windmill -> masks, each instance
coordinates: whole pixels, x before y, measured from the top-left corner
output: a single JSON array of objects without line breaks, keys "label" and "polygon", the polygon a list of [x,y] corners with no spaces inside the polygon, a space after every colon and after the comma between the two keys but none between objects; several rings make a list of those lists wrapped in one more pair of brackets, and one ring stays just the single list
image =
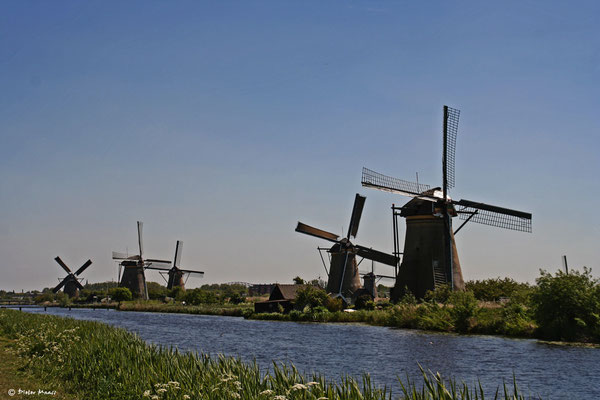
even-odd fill
[{"label": "windmill", "polygon": [[143,240],[142,236],[143,224],[141,221],[137,221],[138,235],[139,254],[130,256],[126,254],[113,251],[112,256],[113,260],[120,261],[119,266],[123,268],[123,270],[119,286],[129,288],[134,296],[138,296],[144,299],[148,299],[148,295],[144,271],[145,267],[151,264],[170,264],[171,262],[166,260],[150,259],[144,259],[143,250]]},{"label": "windmill", "polygon": [[[400,208],[393,207],[394,215],[400,215],[406,219],[406,233],[402,263],[398,271],[395,286],[392,292],[392,300],[398,300],[404,293],[406,287],[416,296],[422,298],[426,292],[442,284],[447,284],[454,290],[463,290],[464,286],[454,235],[469,221],[524,232],[531,232],[531,224],[532,214],[463,199],[457,201],[450,198],[449,191],[455,184],[454,170],[456,141],[460,111],[444,105],[443,114],[442,187],[432,188],[428,185],[403,180],[391,177],[363,168],[362,177],[362,185],[368,187],[412,197],[410,201]],[[458,215],[464,222],[453,232],[452,219]],[[394,222],[394,236],[396,241],[398,237],[397,226]],[[400,209],[400,213],[396,214],[396,209]]]},{"label": "windmill", "polygon": [[152,263],[146,268],[155,270],[164,271],[168,274],[167,289],[171,290],[175,287],[180,287],[185,291],[185,283],[183,277],[187,273],[188,277],[193,274],[203,276],[204,272],[200,271],[184,269],[179,268],[180,263],[182,254],[183,241],[178,240],[176,244],[175,256],[174,257],[173,265],[171,268],[158,266],[154,266]]},{"label": "windmill", "polygon": [[74,274],[65,263],[57,256],[54,260],[69,274],[53,289],[53,293],[57,293],[64,285],[64,293],[71,297],[77,297],[79,293],[79,290],[83,288],[78,278],[79,275],[92,264],[91,260],[86,261]]},{"label": "windmill", "polygon": [[354,244],[349,241],[351,237],[356,237],[366,197],[356,194],[347,236],[341,239],[335,234],[315,228],[299,222],[295,230],[298,232],[324,239],[335,243],[328,251],[331,255],[329,275],[326,289],[328,293],[334,294],[335,297],[341,297],[348,305],[353,295],[361,288],[360,278],[356,258],[358,256],[389,265],[396,266],[398,261],[397,257],[366,247]]}]

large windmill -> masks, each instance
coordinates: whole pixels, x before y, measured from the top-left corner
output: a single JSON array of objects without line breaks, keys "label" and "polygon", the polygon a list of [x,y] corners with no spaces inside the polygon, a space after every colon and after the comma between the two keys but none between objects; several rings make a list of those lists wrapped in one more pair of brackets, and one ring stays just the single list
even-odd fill
[{"label": "large windmill", "polygon": [[144,271],[145,267],[152,264],[157,264],[170,265],[171,262],[167,260],[149,259],[145,259],[143,253],[143,235],[142,237],[143,223],[137,220],[138,236],[139,254],[130,256],[126,254],[113,251],[112,256],[113,260],[120,261],[119,265],[123,268],[119,286],[129,288],[134,296],[138,296],[144,299],[148,299],[148,295]]},{"label": "large windmill", "polygon": [[83,289],[83,286],[80,282],[78,278],[79,275],[92,264],[92,260],[87,260],[74,274],[65,263],[64,263],[59,256],[55,257],[55,261],[66,271],[68,275],[53,289],[53,293],[57,293],[64,285],[64,293],[71,297],[77,297],[80,289]]},{"label": "large windmill", "polygon": [[395,256],[366,247],[354,244],[349,241],[351,237],[356,237],[366,197],[356,195],[347,236],[341,239],[335,234],[315,228],[299,222],[295,230],[298,232],[324,239],[335,243],[329,250],[331,256],[330,267],[326,291],[341,298],[349,305],[353,296],[361,287],[360,279],[356,257],[357,255],[371,260],[393,266],[397,265],[398,260]]},{"label": "large windmill", "polygon": [[204,276],[204,272],[195,270],[183,269],[179,268],[182,254],[183,241],[178,240],[176,244],[176,248],[175,253],[173,264],[171,268],[158,266],[151,263],[147,268],[166,272],[168,274],[167,289],[172,289],[175,287],[179,287],[185,291],[185,283],[183,278],[186,274],[188,276],[193,275]]},{"label": "large windmill", "polygon": [[[401,208],[399,215],[406,218],[406,233],[403,256],[392,295],[392,300],[397,300],[404,294],[406,287],[416,296],[422,298],[426,292],[441,284],[448,284],[455,290],[465,289],[454,236],[469,221],[518,231],[531,232],[532,214],[468,200],[452,200],[448,194],[455,183],[454,170],[456,141],[460,111],[444,105],[443,114],[442,187],[436,188],[383,175],[363,167],[362,185],[389,192],[401,194],[413,198]],[[452,227],[452,219],[458,215],[464,222],[455,232]],[[395,231],[395,238],[399,237]]]}]

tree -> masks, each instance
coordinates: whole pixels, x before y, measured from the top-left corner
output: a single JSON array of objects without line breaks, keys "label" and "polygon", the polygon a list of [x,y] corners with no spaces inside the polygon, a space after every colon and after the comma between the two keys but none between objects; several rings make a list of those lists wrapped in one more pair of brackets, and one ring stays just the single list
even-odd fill
[{"label": "tree", "polygon": [[231,294],[230,294],[228,298],[229,298],[229,302],[233,304],[238,304],[242,303],[246,301],[246,299],[242,294],[235,292]]},{"label": "tree", "polygon": [[372,310],[376,307],[375,306],[372,296],[368,294],[363,294],[359,296],[358,296],[356,300],[355,301],[355,308],[358,309]]},{"label": "tree", "polygon": [[209,291],[199,288],[189,290],[185,292],[184,301],[185,299],[186,303],[194,305],[212,303],[218,303],[218,298],[214,291]]},{"label": "tree", "polygon": [[293,280],[295,284],[305,284],[305,282],[301,277],[297,276],[293,279]]},{"label": "tree", "polygon": [[466,291],[472,291],[478,300],[487,301],[498,301],[501,297],[512,298],[519,294],[525,293],[531,290],[529,284],[517,282],[510,278],[497,278],[493,279],[489,279],[466,282],[465,287]]},{"label": "tree", "polygon": [[307,306],[311,308],[311,309],[320,306],[327,306],[329,297],[326,291],[322,289],[307,285],[296,292],[295,308],[299,310],[303,310]]},{"label": "tree", "polygon": [[113,300],[117,301],[120,307],[120,305],[122,301],[128,301],[132,300],[133,297],[131,292],[130,289],[123,287],[118,287],[110,290],[110,294]]},{"label": "tree", "polygon": [[535,320],[538,324],[539,332],[543,338],[555,340],[600,340],[600,283],[591,277],[591,270],[585,267],[582,273],[574,269],[567,274],[560,270],[554,275],[540,269],[541,276],[536,279],[537,287],[531,297]]},{"label": "tree", "polygon": [[162,299],[167,296],[167,288],[164,286],[156,282],[147,282],[148,297],[153,300],[158,299]]},{"label": "tree", "polygon": [[168,296],[178,301],[180,301],[184,300],[185,296],[185,290],[183,289],[179,286],[175,286],[169,291],[168,292]]}]

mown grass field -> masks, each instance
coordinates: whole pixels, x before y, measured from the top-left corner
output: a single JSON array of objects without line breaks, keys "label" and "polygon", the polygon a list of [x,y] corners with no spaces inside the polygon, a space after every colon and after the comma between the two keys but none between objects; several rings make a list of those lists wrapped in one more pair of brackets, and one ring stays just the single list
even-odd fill
[{"label": "mown grass field", "polygon": [[176,349],[150,345],[132,333],[97,322],[83,321],[46,315],[31,314],[10,310],[0,310],[0,336],[4,341],[6,351],[16,363],[8,371],[14,371],[15,367],[29,378],[29,383],[59,388],[70,398],[101,399],[147,399],[151,400],[190,399],[265,399],[274,400],[311,399],[315,400],[354,399],[377,400],[382,399],[482,399],[486,398],[523,399],[516,387],[501,387],[498,393],[493,393],[486,397],[480,387],[471,388],[455,382],[444,382],[440,376],[423,373],[423,382],[405,382],[403,393],[392,394],[373,385],[367,375],[357,380],[349,377],[333,382],[322,376],[303,376],[292,366],[275,365],[270,372],[260,370],[257,365],[226,357],[212,358],[206,355],[180,352]]}]

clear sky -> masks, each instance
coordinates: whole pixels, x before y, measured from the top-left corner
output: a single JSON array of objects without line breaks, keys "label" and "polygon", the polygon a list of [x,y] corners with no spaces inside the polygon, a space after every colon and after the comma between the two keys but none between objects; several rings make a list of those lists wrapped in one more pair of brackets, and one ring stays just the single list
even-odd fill
[{"label": "clear sky", "polygon": [[[461,110],[456,156],[456,187],[450,195],[533,213],[532,235],[469,223],[456,238],[465,280],[504,276],[532,283],[541,268],[557,270],[565,253],[571,267],[589,266],[600,277],[600,218],[598,212],[600,157],[600,31],[598,2],[534,2],[258,1],[254,2],[136,1],[3,1],[0,6],[0,289],[39,289],[53,285],[65,274],[52,259],[58,255],[75,269],[90,257],[95,263],[82,275],[92,281],[116,280],[117,270],[110,251],[136,250],[136,220],[144,221],[146,256],[172,259],[176,240],[184,240],[182,266],[206,271],[205,279],[190,278],[188,286],[227,281],[290,282],[295,275],[311,278],[325,275],[316,247],[326,242],[293,232],[298,220],[338,234],[347,229],[355,192],[368,196],[356,243],[390,252],[392,248],[390,205],[406,203],[407,198],[360,187],[362,166],[397,177],[435,185],[441,184],[441,111],[444,104]],[[157,273],[148,271],[148,280],[161,281]],[[376,272],[391,273],[381,265]]]}]

